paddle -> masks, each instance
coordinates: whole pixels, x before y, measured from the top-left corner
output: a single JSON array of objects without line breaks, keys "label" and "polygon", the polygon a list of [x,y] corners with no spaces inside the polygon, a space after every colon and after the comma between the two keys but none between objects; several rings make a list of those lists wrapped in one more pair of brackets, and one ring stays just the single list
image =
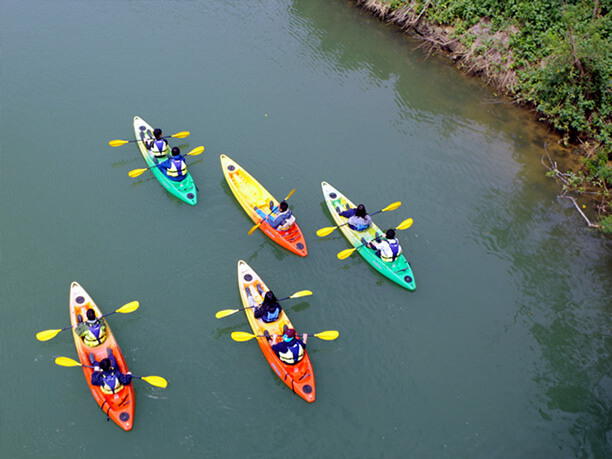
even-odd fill
[{"label": "paddle", "polygon": [[[165,378],[158,376],[151,376],[143,377],[132,375],[133,378],[137,378],[142,380],[154,386],[163,388],[167,387],[168,384]],[[84,365],[72,359],[66,357],[60,356],[55,359],[55,363],[60,366],[70,367],[79,366],[90,368],[96,368],[89,365]]]},{"label": "paddle", "polygon": [[[162,163],[159,163],[151,167],[131,170],[128,174],[130,177],[134,178],[139,176],[146,171],[153,168],[157,167]],[[204,146],[200,146],[187,153],[185,156],[193,156],[201,154],[204,150]]]},{"label": "paddle", "polygon": [[[62,331],[69,329],[74,327],[71,325],[60,329],[55,329],[42,331],[36,334],[36,338],[40,341],[47,341],[53,338]],[[103,315],[100,317],[105,317],[117,313],[129,313],[133,312],[138,309],[139,305],[139,301],[133,301],[126,304],[120,308],[115,311]]]},{"label": "paddle", "polygon": [[[237,331],[231,333],[231,338],[236,341],[240,342],[244,342],[253,339],[253,338],[264,337],[264,335],[254,335],[250,333]],[[339,337],[339,332],[335,330],[331,330],[313,334],[308,334],[309,337],[312,336],[325,340],[334,340]]]},{"label": "paddle", "polygon": [[[365,244],[360,244],[359,246],[352,248],[343,250],[337,254],[337,258],[341,260],[348,258],[357,249],[366,245],[372,241],[370,241]],[[401,230],[408,229],[413,223],[413,218],[408,218],[395,228],[395,230]]]},{"label": "paddle", "polygon": [[[249,235],[253,234],[258,227],[272,214],[272,210],[267,216],[249,230],[248,235]],[[293,188],[284,200],[285,201],[287,201],[292,195],[295,191]]]},{"label": "paddle", "polygon": [[[118,140],[113,140],[109,141],[109,145],[113,147],[116,147],[130,143],[141,141],[143,141],[141,139],[137,140],[129,140],[131,141],[122,140],[116,139]],[[164,136],[161,138],[184,138],[190,135],[190,131],[183,131],[176,134],[168,136]]]},{"label": "paddle", "polygon": [[[340,225],[333,227],[327,227],[319,229],[316,233],[318,237],[324,237],[332,233],[336,229],[349,223],[347,222]],[[391,211],[396,209],[401,206],[401,202],[399,201],[393,203],[382,209],[371,214],[369,216],[375,215],[382,212]]]},{"label": "paddle", "polygon": [[[255,307],[256,306],[249,306],[249,307],[237,309],[228,309],[219,311],[214,315],[218,319],[223,318],[243,310]],[[301,291],[299,291],[288,297],[277,299],[277,301],[281,301],[289,299],[297,298],[306,296],[310,296],[314,293],[306,289]]]}]

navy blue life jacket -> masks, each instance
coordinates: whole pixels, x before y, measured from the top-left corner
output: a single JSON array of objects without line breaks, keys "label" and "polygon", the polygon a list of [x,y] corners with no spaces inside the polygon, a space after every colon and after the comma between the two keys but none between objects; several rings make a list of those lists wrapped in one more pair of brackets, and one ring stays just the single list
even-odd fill
[{"label": "navy blue life jacket", "polygon": [[101,373],[103,384],[100,388],[106,393],[114,393],[118,391],[123,388],[123,386],[118,379],[114,371],[106,371]]},{"label": "navy blue life jacket", "polygon": [[287,348],[287,352],[278,352],[279,359],[285,363],[292,365],[298,362],[303,358],[304,354],[304,348],[299,341],[295,338],[291,339],[293,340],[286,342]]},{"label": "navy blue life jacket", "polygon": [[186,175],[187,171],[187,167],[183,157],[179,156],[170,158],[169,166],[166,170],[166,175],[172,180],[177,181],[181,181]]}]

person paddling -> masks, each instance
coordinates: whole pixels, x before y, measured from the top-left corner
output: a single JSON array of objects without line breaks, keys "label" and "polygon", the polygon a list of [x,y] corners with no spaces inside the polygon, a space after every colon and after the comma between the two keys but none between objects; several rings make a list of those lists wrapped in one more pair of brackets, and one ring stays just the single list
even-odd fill
[{"label": "person paddling", "polygon": [[[282,340],[278,343],[272,345],[272,350],[274,350],[281,361],[287,364],[292,365],[296,364],[303,358],[305,351],[307,338],[307,334],[303,334],[302,339],[299,339],[294,328],[287,328],[282,335]],[[276,341],[277,335],[270,337],[266,330],[264,334],[268,340],[272,340],[272,344]]]},{"label": "person paddling", "polygon": [[87,320],[78,323],[75,329],[76,334],[82,339],[87,346],[94,347],[103,343],[106,339],[106,325],[104,321],[97,318],[95,311],[90,307],[86,312]]},{"label": "person paddling", "polygon": [[[264,300],[261,305],[254,307],[254,314],[255,318],[260,319],[266,323],[271,323],[277,321],[282,309],[276,297],[272,291],[267,291],[264,296]],[[249,304],[255,304],[249,290],[247,290],[247,297],[249,301]]]},{"label": "person paddling", "polygon": [[90,354],[90,361],[94,367],[94,371],[91,376],[91,384],[100,387],[103,392],[109,394],[113,394],[118,392],[126,385],[130,384],[132,380],[131,372],[124,374],[119,371],[117,363],[110,347],[108,350],[108,358],[104,358],[99,362],[95,361],[93,354]]},{"label": "person paddling", "polygon": [[385,239],[381,239],[378,235],[376,239],[366,242],[364,238],[361,238],[363,244],[376,251],[376,255],[384,262],[393,262],[403,252],[398,240],[395,237],[395,229],[388,229],[385,233]]},{"label": "person paddling", "polygon": [[340,211],[340,208],[336,209],[340,215],[348,219],[348,225],[352,230],[361,232],[369,229],[372,223],[371,217],[368,214],[363,204],[359,204],[356,208],[349,208],[344,211]]},{"label": "person paddling", "polygon": [[186,177],[187,171],[187,166],[184,157],[180,153],[180,149],[177,147],[173,147],[171,151],[172,155],[171,157],[160,163],[158,165],[166,176],[171,180],[177,182],[181,181]]},{"label": "person paddling", "polygon": [[[296,220],[286,201],[281,201],[278,206],[275,206],[273,201],[270,201],[270,208],[271,214],[266,216],[259,208],[255,206],[255,211],[270,224],[271,227],[279,231],[288,231],[294,224]],[[272,214],[274,214],[277,213],[276,217],[272,218]]]},{"label": "person paddling", "polygon": [[156,128],[153,132],[154,139],[144,140],[145,147],[157,158],[162,158],[167,156],[169,147],[167,140],[162,137],[162,129]]}]

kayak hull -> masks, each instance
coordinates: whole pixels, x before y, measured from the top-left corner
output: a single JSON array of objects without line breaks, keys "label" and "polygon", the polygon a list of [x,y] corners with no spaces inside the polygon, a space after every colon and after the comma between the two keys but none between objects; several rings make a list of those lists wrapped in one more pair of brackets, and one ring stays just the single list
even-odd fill
[{"label": "kayak hull", "polygon": [[415,291],[416,287],[413,273],[410,264],[402,253],[394,262],[385,262],[378,257],[373,249],[363,246],[361,240],[362,236],[367,242],[384,232],[373,222],[371,227],[367,230],[362,232],[358,232],[351,229],[346,224],[348,219],[340,215],[335,208],[339,207],[342,210],[346,209],[347,205],[352,208],[358,207],[344,195],[331,185],[324,181],[321,185],[326,204],[332,217],[337,225],[344,225],[339,228],[352,246],[357,248],[359,253],[373,268],[386,277],[401,286],[411,291]]},{"label": "kayak hull", "polygon": [[[269,289],[261,279],[246,262],[239,260],[238,265],[238,279],[240,294],[248,321],[254,334],[258,336],[257,341],[265,358],[279,378],[295,393],[311,404],[315,399],[315,381],[313,368],[308,354],[305,349],[304,357],[296,365],[288,365],[281,361],[272,349],[271,344],[265,337],[261,336],[267,330],[271,336],[275,334],[279,336],[278,340],[282,339],[283,329],[285,325],[289,328],[295,328],[291,323],[283,308],[278,320],[272,323],[267,323],[255,318],[253,308],[247,308],[250,306],[247,298],[246,287],[249,289],[255,301],[259,304],[263,301],[263,297]],[[258,292],[257,285],[261,288],[262,293]]]},{"label": "kayak hull", "polygon": [[153,128],[147,123],[139,117],[135,115],[134,120],[134,129],[138,147],[147,165],[156,178],[165,189],[174,196],[190,205],[197,205],[197,191],[191,174],[188,172],[183,180],[179,182],[174,181],[170,179],[161,171],[159,167],[155,167],[158,162],[161,162],[168,157],[161,158],[161,161],[148,151],[142,139],[148,140],[153,139]]},{"label": "kayak hull", "polygon": [[117,362],[119,371],[125,374],[129,371],[123,355],[108,324],[104,318],[100,319],[106,324],[106,340],[94,347],[89,346],[77,335],[75,328],[79,321],[79,317],[86,321],[86,311],[90,308],[96,312],[96,317],[101,317],[102,313],[87,292],[76,282],[72,282],[70,290],[70,316],[76,348],[85,378],[94,398],[104,413],[124,430],[128,431],[132,429],[135,409],[135,396],[132,384],[126,385],[115,394],[105,394],[100,387],[91,384],[93,369],[85,366],[91,366],[88,354],[93,353],[95,360],[99,362],[104,358],[108,357],[108,351],[111,350]]},{"label": "kayak hull", "polygon": [[[241,206],[254,223],[258,223],[263,219],[255,210],[255,206],[259,209],[266,215],[270,213],[269,204],[271,200],[277,207],[279,202],[254,178],[239,165],[234,161],[225,155],[221,155],[221,165],[226,180],[233,194]],[[269,238],[286,249],[300,256],[305,257],[307,253],[306,243],[303,234],[296,222],[288,231],[279,231],[275,229],[265,220],[259,227]]]}]

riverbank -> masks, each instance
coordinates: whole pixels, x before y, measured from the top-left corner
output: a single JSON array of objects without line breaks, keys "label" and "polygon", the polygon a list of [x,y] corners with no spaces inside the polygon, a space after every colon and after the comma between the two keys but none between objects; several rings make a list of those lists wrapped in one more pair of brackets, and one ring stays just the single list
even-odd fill
[{"label": "riverbank", "polygon": [[[560,135],[560,141],[577,160],[575,169],[560,171],[543,146],[543,165],[548,169],[547,176],[555,178],[562,188],[561,196],[569,199],[590,227],[612,235],[612,210],[611,205],[612,171],[612,43],[607,35],[612,26],[608,11],[596,1],[591,5],[570,6],[559,4],[559,10],[551,11],[549,3],[531,0],[524,2],[524,8],[508,5],[495,8],[481,5],[475,0],[442,0],[433,5],[431,0],[354,0],[355,4],[384,21],[393,23],[409,34],[427,43],[430,51],[442,53],[466,74],[484,79],[487,83],[516,102],[534,111],[538,120]],[[592,206],[592,217],[587,217],[574,197]]]}]

